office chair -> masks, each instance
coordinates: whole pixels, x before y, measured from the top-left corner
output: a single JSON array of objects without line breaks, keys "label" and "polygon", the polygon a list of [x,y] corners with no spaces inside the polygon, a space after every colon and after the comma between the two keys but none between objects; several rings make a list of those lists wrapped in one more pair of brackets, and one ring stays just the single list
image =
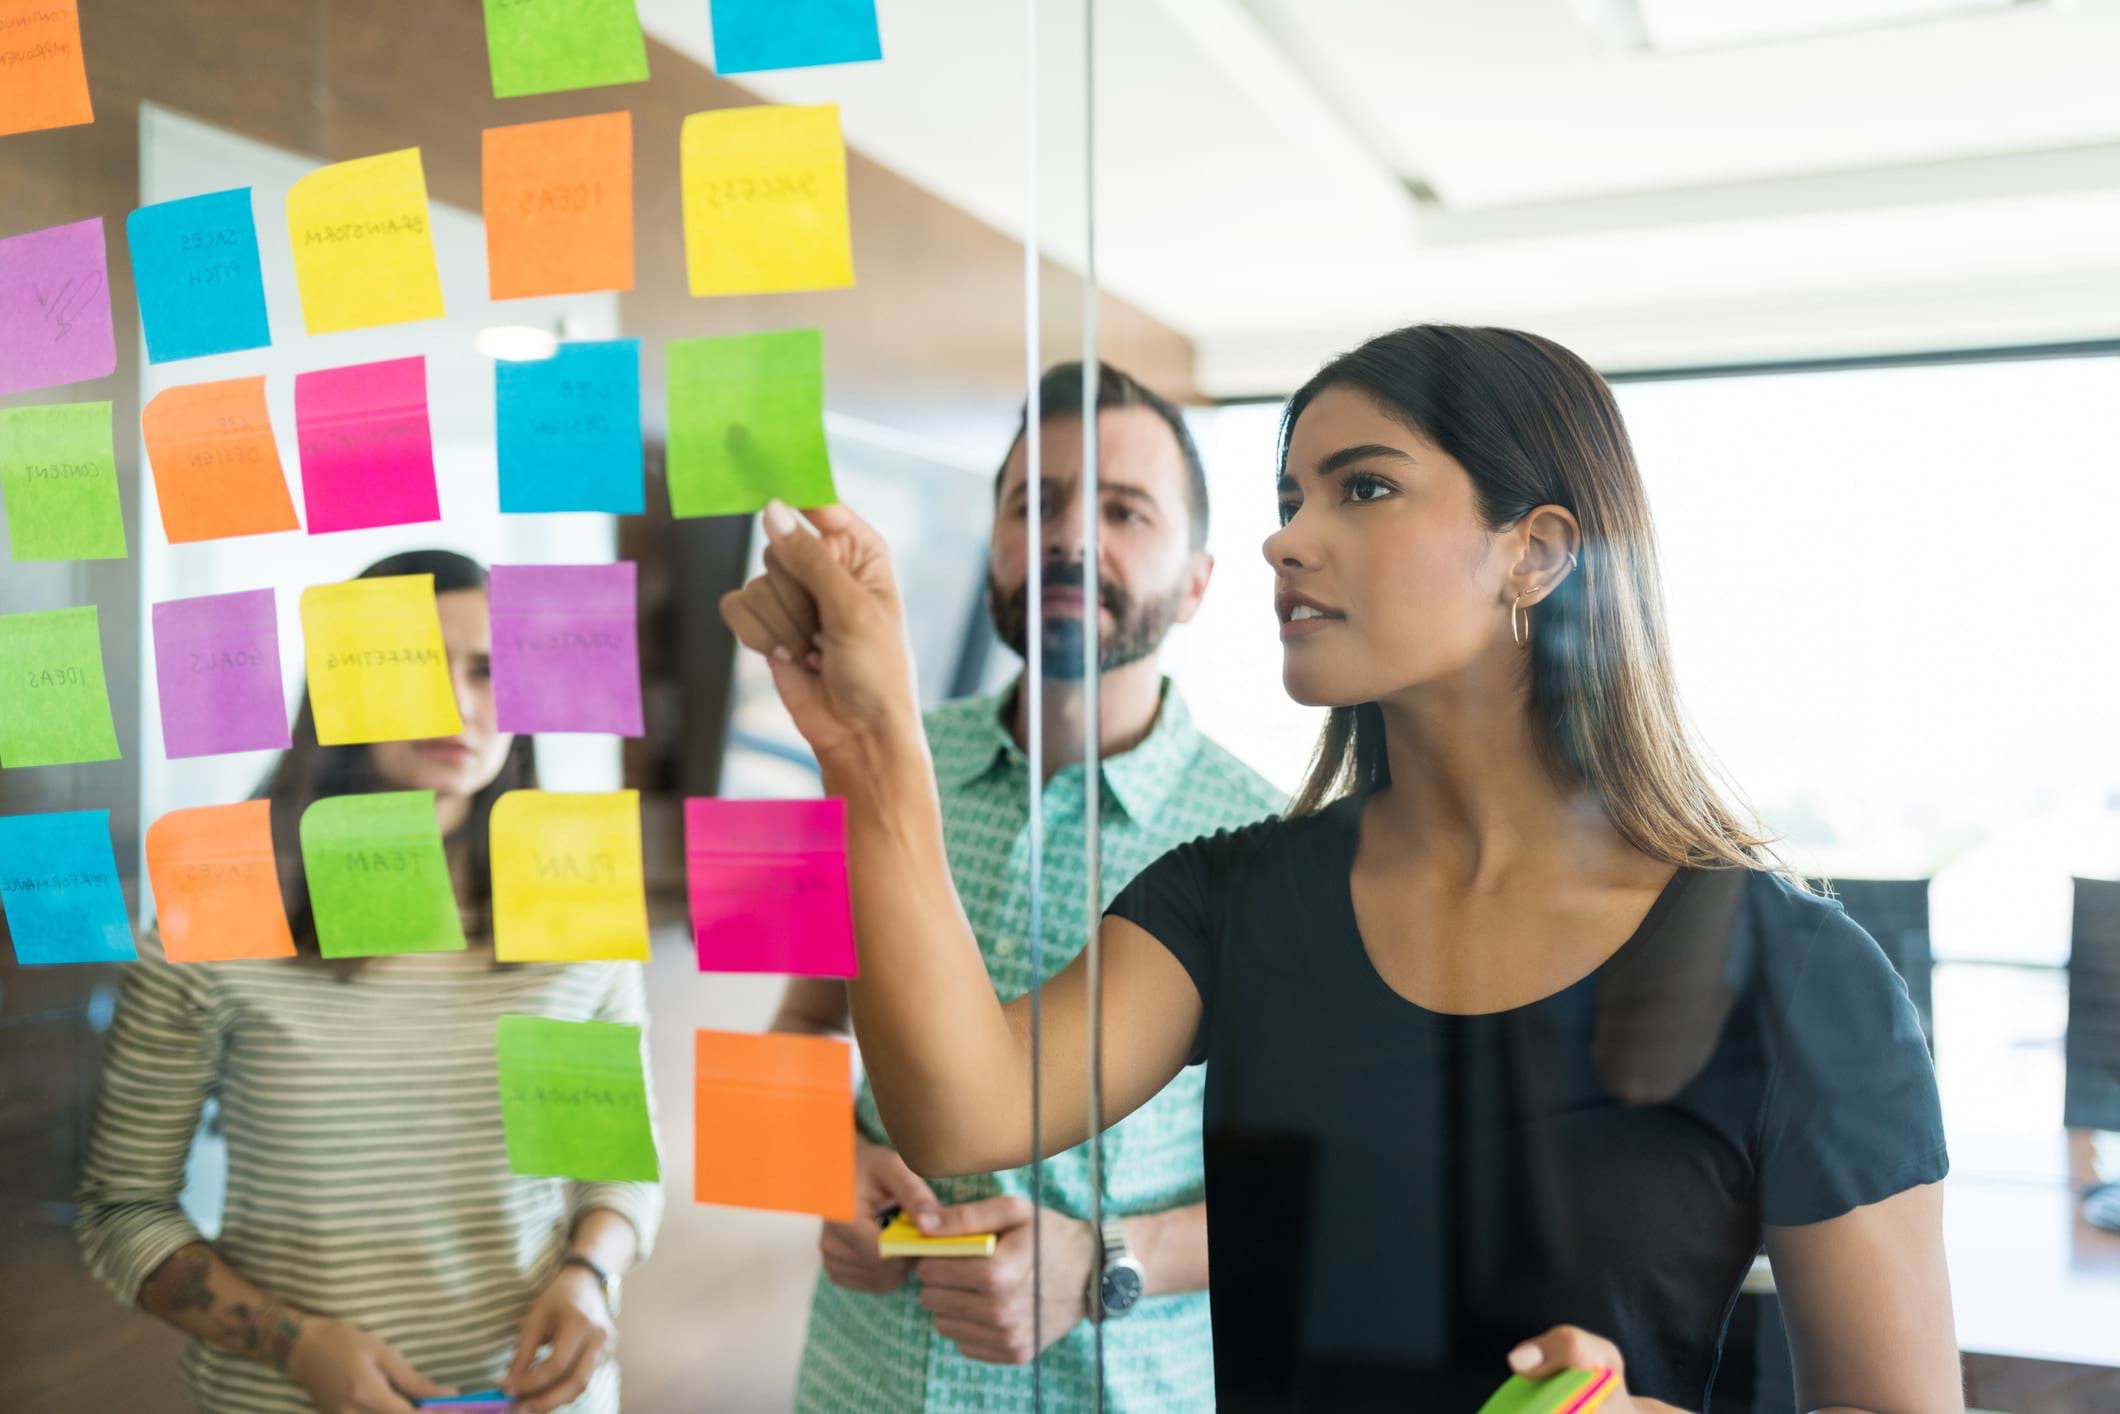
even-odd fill
[{"label": "office chair", "polygon": [[[2065,1048],[2064,1125],[2070,1128],[2120,1131],[2120,881],[2076,878],[2074,890],[2068,984],[2069,1001]],[[2085,1220],[2102,1228],[2120,1232],[2120,1183],[2095,1184],[2084,1197]]]}]

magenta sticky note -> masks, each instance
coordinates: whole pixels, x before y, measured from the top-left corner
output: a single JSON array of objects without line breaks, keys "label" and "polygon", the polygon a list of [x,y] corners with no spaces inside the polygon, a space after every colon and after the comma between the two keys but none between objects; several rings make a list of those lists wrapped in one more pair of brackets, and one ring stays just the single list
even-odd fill
[{"label": "magenta sticky note", "polygon": [[640,736],[643,731],[637,624],[637,572],[633,562],[607,564],[492,567],[489,587],[492,627],[492,679],[498,727],[507,732],[588,732]]},{"label": "magenta sticky note", "polygon": [[858,975],[848,886],[844,803],[841,799],[749,801],[691,797],[684,802],[688,893],[700,971],[851,977]]},{"label": "magenta sticky note", "polygon": [[99,217],[0,240],[0,396],[109,376],[116,366],[103,220]]},{"label": "magenta sticky note", "polygon": [[308,532],[314,534],[439,520],[440,516],[433,461],[424,357],[414,357],[297,374],[295,384],[297,432]]},{"label": "magenta sticky note", "polygon": [[166,755],[173,759],[247,751],[288,749],[291,743],[281,668],[275,594],[271,588],[159,602],[152,607],[152,630]]}]

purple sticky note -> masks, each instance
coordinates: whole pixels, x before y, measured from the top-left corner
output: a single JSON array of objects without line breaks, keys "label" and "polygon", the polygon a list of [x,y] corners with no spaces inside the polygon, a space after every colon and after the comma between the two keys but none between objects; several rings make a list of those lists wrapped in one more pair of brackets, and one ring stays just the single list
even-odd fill
[{"label": "purple sticky note", "polygon": [[0,240],[0,396],[109,376],[116,368],[103,219],[99,217]]},{"label": "purple sticky note", "polygon": [[439,520],[423,356],[297,374],[295,381],[297,432],[308,531],[312,534]]},{"label": "purple sticky note", "polygon": [[841,977],[858,976],[848,885],[844,802],[838,799],[750,801],[692,798],[685,801],[687,881],[700,972],[752,972]]},{"label": "purple sticky note", "polygon": [[587,732],[643,735],[637,623],[637,572],[632,561],[610,564],[493,567],[489,587],[492,624],[492,678],[498,727],[507,732]]},{"label": "purple sticky note", "polygon": [[291,744],[281,668],[274,590],[264,589],[160,602],[152,607],[152,626],[166,756],[173,759],[258,750],[286,750]]}]

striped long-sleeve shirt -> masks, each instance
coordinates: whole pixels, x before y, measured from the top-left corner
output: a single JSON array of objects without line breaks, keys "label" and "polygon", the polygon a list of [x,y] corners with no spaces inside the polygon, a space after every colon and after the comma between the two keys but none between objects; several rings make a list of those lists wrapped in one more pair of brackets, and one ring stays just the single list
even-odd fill
[{"label": "striped long-sleeve shirt", "polygon": [[[505,1371],[525,1317],[582,1211],[606,1207],[633,1222],[644,1255],[659,1228],[663,1197],[657,1184],[577,1184],[510,1173],[501,1123],[494,1045],[497,1018],[506,1013],[644,1023],[641,967],[631,963],[495,966],[484,951],[375,958],[351,978],[293,960],[174,965],[150,937],[129,971],[113,1026],[100,1108],[80,1192],[79,1238],[90,1269],[129,1305],[157,1266],[200,1235],[178,1206],[188,1150],[207,1096],[218,1096],[229,1148],[228,1193],[216,1251],[246,1277],[304,1309],[351,1321],[389,1341],[428,1377],[466,1389],[493,1385]],[[297,1386],[273,1369],[193,1342],[182,1363],[194,1407],[218,1414],[294,1414],[311,1406]],[[618,1409],[618,1369],[608,1363],[571,1411],[606,1414]]]}]

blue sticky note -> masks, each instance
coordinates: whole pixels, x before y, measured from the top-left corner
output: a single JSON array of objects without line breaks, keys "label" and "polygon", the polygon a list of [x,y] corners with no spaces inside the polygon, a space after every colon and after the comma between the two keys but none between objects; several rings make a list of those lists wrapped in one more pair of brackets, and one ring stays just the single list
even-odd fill
[{"label": "blue sticky note", "polygon": [[137,294],[151,363],[264,347],[271,343],[249,187],[154,204],[132,212],[126,223]]},{"label": "blue sticky note", "polygon": [[712,0],[711,9],[716,74],[726,74],[876,60],[882,55],[875,0]]},{"label": "blue sticky note", "polygon": [[511,513],[590,511],[636,515],[644,511],[643,444],[640,405],[639,340],[566,343],[549,360],[496,362],[496,419],[501,511]]},{"label": "blue sticky note", "polygon": [[107,810],[0,816],[0,900],[19,965],[129,962],[136,957],[133,932],[117,874]]}]

